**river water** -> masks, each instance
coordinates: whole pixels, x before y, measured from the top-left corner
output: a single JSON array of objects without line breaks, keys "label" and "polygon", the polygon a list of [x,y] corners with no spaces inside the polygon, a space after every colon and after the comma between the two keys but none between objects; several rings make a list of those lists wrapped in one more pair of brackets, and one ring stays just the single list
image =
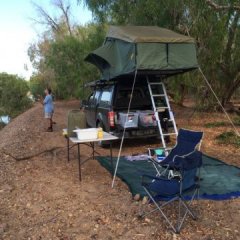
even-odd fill
[{"label": "river water", "polygon": [[8,124],[10,121],[10,117],[8,116],[0,116],[0,122],[2,122],[6,124]]}]

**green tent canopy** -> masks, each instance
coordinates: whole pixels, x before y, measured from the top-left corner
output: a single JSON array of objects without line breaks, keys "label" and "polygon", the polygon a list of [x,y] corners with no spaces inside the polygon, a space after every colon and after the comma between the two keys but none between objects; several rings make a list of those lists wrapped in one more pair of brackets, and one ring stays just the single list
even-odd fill
[{"label": "green tent canopy", "polygon": [[115,78],[121,75],[130,74],[138,70],[138,73],[157,74],[166,77],[170,75],[181,73],[192,70],[198,67],[198,64],[196,56],[196,46],[193,38],[176,33],[170,30],[154,26],[110,26],[107,36],[103,45],[88,55],[85,60],[95,65],[101,71],[103,79],[107,80]]}]

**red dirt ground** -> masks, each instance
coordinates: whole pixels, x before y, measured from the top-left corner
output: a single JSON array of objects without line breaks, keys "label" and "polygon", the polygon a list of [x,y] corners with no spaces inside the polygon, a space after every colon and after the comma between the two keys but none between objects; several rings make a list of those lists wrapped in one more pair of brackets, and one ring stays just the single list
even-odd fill
[{"label": "red dirt ground", "polygon": [[[200,214],[198,221],[188,220],[180,235],[173,234],[166,226],[163,219],[156,214],[141,220],[137,218],[142,203],[134,201],[126,185],[118,179],[113,190],[111,186],[111,176],[96,160],[88,161],[82,168],[83,180],[80,184],[78,180],[78,167],[76,157],[76,150],[71,153],[71,160],[68,164],[66,157],[66,143],[61,131],[66,125],[66,117],[69,110],[79,107],[78,101],[69,101],[67,102],[56,102],[56,108],[55,119],[57,123],[53,133],[43,132],[44,124],[41,104],[37,104],[32,108],[15,119],[0,132],[0,239],[56,240],[117,239],[170,239],[177,240],[198,239],[207,240],[240,239],[239,223],[240,219],[240,199],[236,199],[224,201],[213,201],[203,200],[199,201]],[[231,128],[226,127],[212,128],[205,128],[204,124],[208,122],[221,121],[225,118],[221,113],[196,113],[189,119],[193,109],[176,107],[175,110],[178,127],[204,130],[205,136],[202,148],[203,152],[240,167],[240,149],[230,145],[218,145],[214,139],[216,135]],[[143,141],[126,141],[122,154],[143,153],[148,146],[157,145],[158,140],[145,140]],[[88,156],[90,150],[83,146],[82,156]],[[97,148],[102,155],[109,155],[108,150]],[[118,153],[119,144],[114,144],[114,156]],[[16,160],[28,158],[25,160]]]}]

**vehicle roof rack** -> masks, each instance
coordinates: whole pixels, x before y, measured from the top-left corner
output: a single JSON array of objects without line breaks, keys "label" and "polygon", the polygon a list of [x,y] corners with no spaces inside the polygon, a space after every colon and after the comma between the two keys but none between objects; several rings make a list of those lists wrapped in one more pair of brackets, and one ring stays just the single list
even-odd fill
[{"label": "vehicle roof rack", "polygon": [[98,87],[102,87],[104,86],[113,84],[115,81],[113,80],[108,81],[110,80],[97,80],[95,81],[89,82],[84,85],[86,87],[92,87],[90,88]]}]

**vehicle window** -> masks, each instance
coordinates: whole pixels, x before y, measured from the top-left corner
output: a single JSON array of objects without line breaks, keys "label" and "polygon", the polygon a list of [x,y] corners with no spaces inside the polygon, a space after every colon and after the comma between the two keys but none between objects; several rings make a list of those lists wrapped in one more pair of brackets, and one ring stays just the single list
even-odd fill
[{"label": "vehicle window", "polygon": [[92,92],[88,99],[89,102],[92,102],[94,96],[94,92],[93,94]]},{"label": "vehicle window", "polygon": [[99,97],[101,92],[100,90],[97,90],[94,96],[94,102],[97,103]]},{"label": "vehicle window", "polygon": [[[152,104],[151,103],[150,97],[148,97],[142,88],[138,88],[134,89],[133,93],[131,106],[134,107],[139,107],[144,106]],[[130,89],[120,89],[118,92],[115,104],[118,107],[127,107],[129,103],[131,95],[132,90]]]},{"label": "vehicle window", "polygon": [[[131,94],[132,90],[130,89],[122,89],[124,90],[120,90],[118,93],[117,99],[128,99],[129,101]],[[133,92],[133,99],[139,98],[143,98],[144,97],[142,91],[139,89],[135,89]]]},{"label": "vehicle window", "polygon": [[99,105],[102,106],[110,105],[111,101],[112,91],[112,89],[105,89],[102,93],[100,100],[100,101]]}]

